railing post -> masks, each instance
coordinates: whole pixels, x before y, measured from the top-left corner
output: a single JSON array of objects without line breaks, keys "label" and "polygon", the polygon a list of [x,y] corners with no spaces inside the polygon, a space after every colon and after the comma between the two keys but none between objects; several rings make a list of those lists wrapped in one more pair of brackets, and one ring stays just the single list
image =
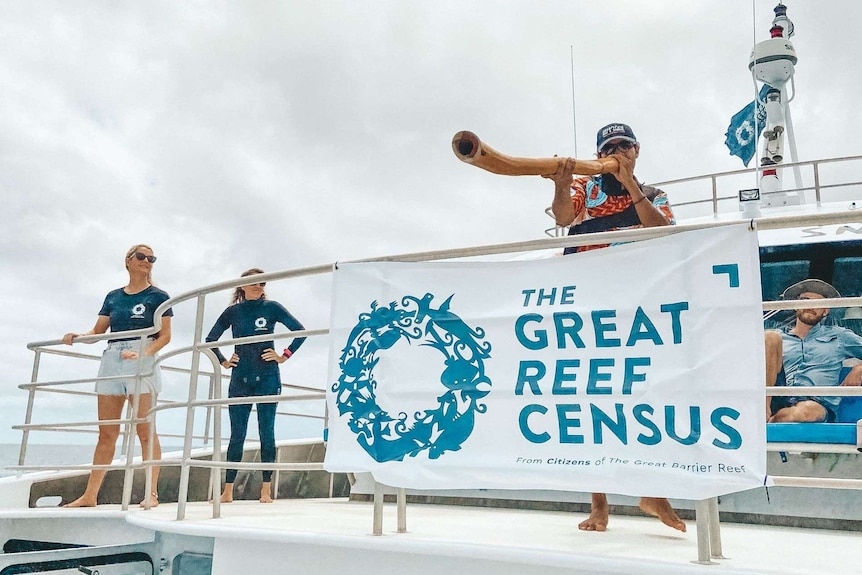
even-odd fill
[{"label": "railing post", "polygon": [[[208,445],[210,442],[209,434],[213,410],[213,406],[208,405],[206,408],[206,418],[204,436],[204,445]],[[207,398],[210,399],[213,397],[214,381],[220,380],[220,373],[214,373],[210,378]],[[207,486],[207,491],[211,496],[214,492],[214,475],[210,469],[210,475]]]},{"label": "railing post", "polygon": [[[130,410],[132,414],[127,418],[126,431],[126,436],[124,440],[126,455],[122,501],[121,509],[127,511],[130,503],[134,476],[133,460],[134,456],[134,439],[138,421],[138,414],[140,403],[143,363],[143,352],[147,337],[143,335],[139,339],[138,356],[136,374],[134,380],[135,381]],[[142,461],[148,457],[142,450]],[[152,398],[155,394],[154,389],[149,391]],[[147,500],[149,494],[145,493],[143,500]],[[153,369],[153,379],[155,376],[155,363]],[[151,444],[148,449],[151,456]]]},{"label": "railing post", "polygon": [[[196,344],[201,340],[205,300],[205,296],[201,293],[197,298],[194,334],[195,345],[192,352],[189,387],[189,403],[186,410],[186,418],[182,465],[180,469],[180,479],[177,506],[177,520],[184,520],[188,496],[188,488],[190,472],[191,446],[194,429],[194,408],[191,404],[196,397],[200,358],[200,351]],[[214,361],[214,369],[217,376],[220,372],[220,367]]]},{"label": "railing post", "polygon": [[[156,419],[157,413],[156,408],[158,404],[158,391],[154,385],[149,391],[151,399],[151,403],[145,419],[148,423],[148,440],[147,453],[142,453],[142,461],[144,464],[145,480],[144,499],[144,509],[151,509],[151,501],[150,494],[154,493],[158,494],[158,485],[153,486],[152,477],[154,464],[153,451],[154,441],[156,437]],[[160,369],[160,361],[155,359],[152,370],[153,370],[152,377],[155,383],[157,370]],[[141,352],[143,351],[144,341],[142,341],[141,348]]]},{"label": "railing post", "polygon": [[714,218],[718,216],[718,202],[717,183],[717,179],[714,174],[711,178],[712,195],[713,215]]},{"label": "railing post", "polygon": [[[213,412],[213,430],[212,461],[221,461],[221,427],[222,405],[215,405]],[[221,470],[217,468],[211,468],[210,473],[210,483],[212,491],[211,495],[213,503],[213,518],[220,518],[220,504]],[[216,373],[215,382],[211,389],[212,400],[221,400],[221,385],[220,366],[216,365],[214,368]],[[207,354],[212,356],[214,365],[218,363],[210,350]]]},{"label": "railing post", "polygon": [[407,533],[406,519],[407,517],[406,508],[406,488],[398,488],[397,493],[397,533]]},{"label": "railing post", "polygon": [[[144,464],[145,480],[144,499],[144,509],[151,509],[150,496],[151,493],[157,493],[158,489],[158,485],[154,487],[152,483],[153,465],[153,450],[154,440],[156,436],[156,411],[153,411],[157,404],[158,391],[154,388],[150,390],[151,404],[146,417],[148,424],[148,440],[147,453],[142,453],[142,461]],[[155,370],[159,368],[157,362],[153,363],[153,376],[155,379]]]},{"label": "railing post", "polygon": [[382,536],[383,512],[384,492],[383,485],[374,479],[373,512],[373,527],[372,534],[376,536]]},{"label": "railing post", "polygon": [[718,507],[718,497],[713,497],[708,500],[709,516],[709,530],[711,554],[713,558],[724,559],[722,547],[720,528],[720,519]]},{"label": "railing post", "polygon": [[711,560],[710,539],[709,529],[710,521],[710,510],[708,500],[699,500],[695,502],[696,522],[698,558],[694,563],[705,565],[709,565],[716,564]]},{"label": "railing post", "polygon": [[[26,460],[27,445],[29,438],[29,428],[25,428],[22,433],[22,441],[19,453],[18,465],[23,466]],[[36,387],[31,387],[28,396],[28,401],[25,416],[25,425],[29,425],[32,421],[32,414],[35,398]],[[41,351],[37,348],[34,352],[34,361],[31,373],[31,383],[36,383],[38,379],[38,374],[41,357]],[[19,470],[16,474],[19,478],[23,472]]]},{"label": "railing post", "polygon": [[815,192],[816,204],[818,208],[821,206],[821,193],[820,184],[819,169],[819,165],[816,161],[813,166],[814,184]]},{"label": "railing post", "polygon": [[[209,442],[214,410],[220,409],[220,406],[207,406],[204,424],[203,437],[203,444],[208,446]],[[210,399],[214,397],[214,386],[221,385],[221,378],[220,374],[215,374],[210,378],[207,397]]]}]

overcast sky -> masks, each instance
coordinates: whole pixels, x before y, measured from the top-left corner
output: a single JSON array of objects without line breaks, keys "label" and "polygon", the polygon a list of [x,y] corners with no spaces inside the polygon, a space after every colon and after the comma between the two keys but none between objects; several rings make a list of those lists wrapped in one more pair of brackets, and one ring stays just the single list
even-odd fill
[{"label": "overcast sky", "polygon": [[[272,271],[365,257],[542,238],[552,222],[543,212],[553,196],[550,181],[496,176],[457,161],[449,146],[454,133],[468,128],[499,151],[520,156],[574,155],[577,124],[577,157],[592,158],[597,127],[612,121],[631,123],[642,145],[636,176],[651,182],[743,167],[723,146],[729,118],[753,98],[754,89],[747,65],[752,42],[767,39],[776,1],[749,0],[551,1],[205,1],[0,0],[0,185],[2,189],[0,272],[5,290],[0,350],[5,363],[0,391],[1,442],[21,439],[9,426],[23,421],[26,393],[16,386],[29,381],[33,356],[25,344],[91,328],[106,293],[127,281],[122,257],[131,244],[149,243],[159,258],[153,272],[158,285],[173,295],[235,276],[253,265]],[[791,106],[801,161],[862,153],[858,107],[862,9],[859,1],[786,1],[796,28],[796,97]],[[310,328],[327,327],[328,282],[320,277],[293,287],[271,286],[270,297],[283,303]],[[320,338],[283,375],[286,380],[324,386],[326,341]],[[66,411],[87,419],[96,413],[94,402],[59,396],[45,402],[37,420]],[[193,309],[178,308],[173,346],[188,345]],[[226,293],[207,303],[208,323],[227,305]],[[77,346],[76,350],[98,353],[102,346]],[[40,434],[33,441],[52,443],[57,437]],[[172,386],[168,395],[179,400],[180,387]],[[572,68],[576,119],[573,123]]]}]

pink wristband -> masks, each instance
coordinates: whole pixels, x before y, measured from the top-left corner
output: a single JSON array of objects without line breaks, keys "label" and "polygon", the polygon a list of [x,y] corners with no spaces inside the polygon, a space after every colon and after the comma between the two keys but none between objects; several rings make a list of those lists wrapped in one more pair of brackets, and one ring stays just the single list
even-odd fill
[{"label": "pink wristband", "polygon": [[283,352],[283,355],[287,358],[289,359],[292,355],[293,354],[289,349],[285,348]]}]

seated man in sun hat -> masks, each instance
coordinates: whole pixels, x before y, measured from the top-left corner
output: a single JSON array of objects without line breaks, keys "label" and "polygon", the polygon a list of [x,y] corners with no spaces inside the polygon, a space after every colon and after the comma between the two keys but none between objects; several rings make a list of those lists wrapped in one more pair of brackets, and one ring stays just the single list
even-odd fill
[{"label": "seated man in sun hat", "polygon": [[[836,325],[825,325],[821,322],[830,312],[830,308],[795,309],[795,323],[782,331],[769,330],[765,332],[766,370],[766,386],[783,385],[798,387],[847,385],[859,386],[862,381],[862,364],[855,366],[843,381],[837,381],[845,359],[852,358],[862,359],[862,337],[850,330]],[[801,396],[767,398],[767,422],[834,422],[841,397]],[[842,297],[838,291],[827,282],[817,279],[807,279],[787,287],[782,296],[783,300],[810,300]]]}]

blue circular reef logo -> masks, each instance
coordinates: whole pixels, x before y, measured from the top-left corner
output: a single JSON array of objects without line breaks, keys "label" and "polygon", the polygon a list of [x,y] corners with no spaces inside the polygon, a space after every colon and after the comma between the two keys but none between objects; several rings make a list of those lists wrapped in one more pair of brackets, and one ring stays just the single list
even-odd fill
[{"label": "blue circular reef logo", "polygon": [[[376,301],[371,303],[370,312],[360,313],[339,359],[340,377],[332,387],[340,416],[348,418],[348,425],[365,451],[378,462],[401,461],[405,455],[415,456],[426,450],[429,459],[436,459],[448,451],[457,451],[473,431],[476,413],[486,413],[487,405],[480,401],[491,391],[491,381],[485,374],[485,360],[490,357],[491,344],[483,340],[485,332],[481,327],[471,328],[457,315],[449,310],[452,295],[436,308],[431,305],[434,297],[429,293],[423,297],[403,296],[400,306],[393,301],[386,307],[379,307]],[[402,341],[411,345],[414,341],[437,350],[443,355],[442,369],[439,378],[445,391],[438,397],[436,406],[415,412],[409,422],[407,413],[391,414],[379,407],[375,396],[377,385],[373,370],[380,360],[379,351],[391,349]]]}]

